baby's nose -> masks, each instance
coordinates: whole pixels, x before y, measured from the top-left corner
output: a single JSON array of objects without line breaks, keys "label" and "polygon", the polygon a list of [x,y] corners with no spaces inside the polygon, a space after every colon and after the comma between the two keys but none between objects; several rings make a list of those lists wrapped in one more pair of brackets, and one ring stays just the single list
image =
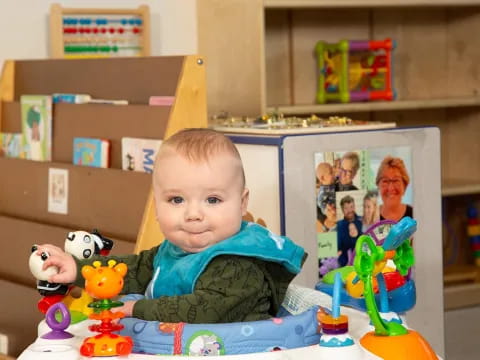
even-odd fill
[{"label": "baby's nose", "polygon": [[185,214],[185,217],[187,221],[194,221],[203,219],[203,214],[200,206],[199,206],[195,204],[189,204],[189,206],[187,206]]}]

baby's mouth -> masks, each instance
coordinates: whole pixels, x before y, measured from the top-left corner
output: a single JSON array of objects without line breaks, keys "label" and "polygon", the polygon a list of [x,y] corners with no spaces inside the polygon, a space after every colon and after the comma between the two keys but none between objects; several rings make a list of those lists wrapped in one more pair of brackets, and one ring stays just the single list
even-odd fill
[{"label": "baby's mouth", "polygon": [[201,231],[197,230],[193,231],[194,230],[184,230],[188,233],[192,235],[198,235],[203,233],[207,231],[205,230],[199,230]]}]

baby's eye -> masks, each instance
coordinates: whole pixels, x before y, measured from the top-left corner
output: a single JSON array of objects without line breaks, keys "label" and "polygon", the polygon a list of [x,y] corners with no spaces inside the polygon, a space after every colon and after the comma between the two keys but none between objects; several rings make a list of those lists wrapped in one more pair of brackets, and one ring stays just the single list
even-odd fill
[{"label": "baby's eye", "polygon": [[168,201],[173,204],[180,204],[184,201],[182,197],[178,196],[173,196],[175,197],[171,197]]},{"label": "baby's eye", "polygon": [[212,196],[207,198],[207,203],[210,204],[216,204],[221,202],[221,201],[218,197]]}]

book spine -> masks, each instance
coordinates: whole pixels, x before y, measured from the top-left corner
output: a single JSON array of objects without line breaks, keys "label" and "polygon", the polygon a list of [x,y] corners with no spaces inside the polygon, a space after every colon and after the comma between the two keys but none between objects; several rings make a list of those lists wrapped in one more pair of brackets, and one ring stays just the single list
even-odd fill
[{"label": "book spine", "polygon": [[91,98],[90,95],[82,94],[53,94],[53,102],[54,104],[59,103],[67,103],[78,104],[82,104],[90,102]]}]

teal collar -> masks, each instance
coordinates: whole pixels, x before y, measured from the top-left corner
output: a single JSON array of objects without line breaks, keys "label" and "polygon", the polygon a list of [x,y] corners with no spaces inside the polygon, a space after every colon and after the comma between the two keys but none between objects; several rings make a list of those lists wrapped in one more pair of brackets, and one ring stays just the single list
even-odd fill
[{"label": "teal collar", "polygon": [[243,221],[238,233],[198,253],[187,253],[167,240],[163,242],[154,259],[154,275],[148,287],[146,296],[150,298],[157,298],[161,296],[171,296],[189,294],[193,292],[197,280],[211,260],[215,257],[221,255],[235,255],[252,257],[263,260],[282,264],[289,272],[296,274],[300,272],[304,253],[304,249],[294,243],[287,237],[275,235],[267,229],[257,224]]}]

